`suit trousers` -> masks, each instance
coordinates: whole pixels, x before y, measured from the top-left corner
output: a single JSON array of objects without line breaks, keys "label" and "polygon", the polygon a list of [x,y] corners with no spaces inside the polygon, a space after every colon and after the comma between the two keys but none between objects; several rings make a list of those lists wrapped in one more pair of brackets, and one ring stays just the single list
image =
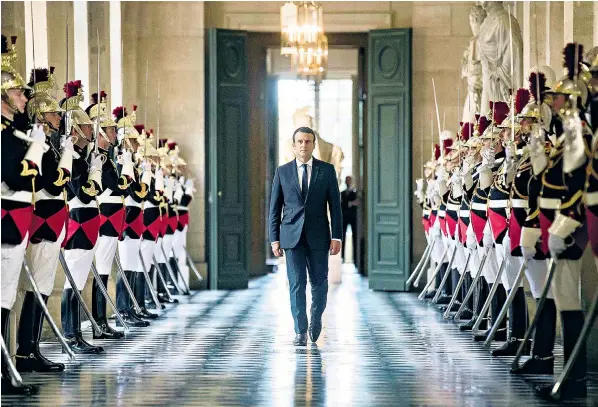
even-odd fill
[{"label": "suit trousers", "polygon": [[285,249],[285,253],[290,294],[291,311],[293,316],[295,333],[306,333],[308,329],[308,323],[306,309],[306,297],[307,275],[309,275],[312,296],[311,313],[312,322],[320,320],[325,309],[327,301],[328,283],[328,260],[329,250],[315,250],[309,247],[304,230],[297,245],[293,248],[289,249]]}]

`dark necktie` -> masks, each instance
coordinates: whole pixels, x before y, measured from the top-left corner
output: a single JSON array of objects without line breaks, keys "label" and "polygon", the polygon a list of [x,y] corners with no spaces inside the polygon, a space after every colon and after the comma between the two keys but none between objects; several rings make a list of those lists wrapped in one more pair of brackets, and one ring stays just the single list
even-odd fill
[{"label": "dark necktie", "polygon": [[302,164],[303,169],[302,182],[301,186],[302,188],[302,196],[305,202],[307,196],[308,190],[308,168],[307,164]]}]

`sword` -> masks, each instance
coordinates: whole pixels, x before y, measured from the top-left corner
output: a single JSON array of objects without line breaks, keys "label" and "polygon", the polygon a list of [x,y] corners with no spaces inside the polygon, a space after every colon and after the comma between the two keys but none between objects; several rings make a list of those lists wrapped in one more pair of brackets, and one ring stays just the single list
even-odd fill
[{"label": "sword", "polygon": [[172,280],[173,284],[179,293],[187,295],[180,287],[178,284],[177,279],[170,266],[169,262],[169,258],[166,254],[163,245],[163,240],[160,245],[160,248],[165,259],[165,263],[167,271],[169,275]]},{"label": "sword", "polygon": [[29,267],[26,258],[23,261],[23,267],[29,280],[31,284],[36,298],[39,304],[42,309],[43,313],[51,328],[54,333],[58,339],[64,352],[69,356],[70,360],[75,360],[75,355],[70,348],[67,343],[65,338],[60,330],[56,325],[52,317],[42,296],[38,286]]},{"label": "sword", "polygon": [[153,257],[154,266],[156,269],[157,275],[164,287],[168,298],[172,300],[172,295],[169,289],[166,284],[166,282],[163,275],[162,276],[162,271],[159,266],[159,263],[156,258],[154,254]]},{"label": "sword", "polygon": [[[443,252],[436,268],[430,280],[430,281],[434,280],[437,274],[438,274],[442,263],[448,253],[449,247],[447,246]],[[422,278],[423,274],[424,273],[420,273],[420,274],[413,285],[416,288],[420,287],[419,286],[420,279]],[[429,288],[430,282],[427,283],[427,288]],[[428,290],[424,289],[424,292]]]},{"label": "sword", "polygon": [[73,292],[90,322],[93,328],[97,335],[101,335],[103,332],[93,317],[92,314],[83,299],[68,267],[65,259],[63,251],[61,250],[59,255],[59,259],[66,276],[69,283],[73,289]]},{"label": "sword", "polygon": [[[432,247],[428,252],[428,253],[424,262],[417,275],[416,281],[422,280],[421,279],[423,275],[426,270],[426,266],[430,263],[432,252]],[[410,286],[410,285],[408,281],[407,290]],[[413,275],[414,277],[415,275],[415,271]]]},{"label": "sword", "polygon": [[475,276],[471,286],[463,300],[461,305],[457,311],[453,319],[459,321],[462,313],[465,309],[467,303],[469,299],[473,294],[475,288],[481,276],[485,263],[490,251],[490,248],[486,248],[486,250],[483,256]]},{"label": "sword", "polygon": [[100,276],[94,263],[92,261],[91,265],[91,269],[94,276],[96,282],[100,290],[111,307],[115,313],[116,318],[117,318],[124,328],[125,332],[129,330],[128,326],[120,314],[120,313],[110,297],[102,281]]},{"label": "sword", "polygon": [[178,265],[178,261],[176,257],[174,249],[172,251],[174,261],[175,265],[171,267],[173,268],[175,272],[180,278],[183,283],[184,287],[186,291],[185,295],[190,295],[190,290],[188,285],[184,278],[180,269]]},{"label": "sword", "polygon": [[489,309],[491,305],[491,302],[497,291],[499,286],[502,274],[506,265],[505,260],[507,259],[503,259],[499,268],[498,272],[488,296],[484,304],[476,322],[472,328],[472,331],[474,334],[479,332],[479,327],[482,321],[486,316]]},{"label": "sword", "polygon": [[[466,277],[467,271],[468,266],[472,255],[472,251],[470,250],[467,257],[463,272],[454,291],[446,310],[443,315],[443,319],[449,319],[450,311],[455,303],[457,299],[456,293],[458,293],[462,286]],[[434,298],[433,301],[434,303]]]},{"label": "sword", "polygon": [[141,310],[136,299],[131,287],[121,266],[120,261],[118,255],[118,250],[116,251],[117,265],[117,272],[121,277],[121,279],[132,302],[134,309],[136,313],[140,313],[142,311]]},{"label": "sword", "polygon": [[187,257],[187,261],[190,267],[191,268],[198,279],[200,281],[204,280],[203,279],[203,278],[197,269],[191,257],[191,256],[187,250],[186,246],[183,246],[183,248],[185,252]]},{"label": "sword", "polygon": [[429,242],[421,258],[416,267],[409,278],[408,279],[406,283],[406,288],[410,287],[414,279],[419,275],[420,269],[424,269],[423,268],[424,263],[426,263],[428,258],[428,254],[431,250],[435,242],[435,238],[432,242]]},{"label": "sword", "polygon": [[538,302],[535,315],[528,328],[523,339],[520,344],[514,359],[511,366],[511,371],[519,369],[519,361],[522,355],[526,345],[530,338],[531,334],[534,330],[548,294],[550,290],[551,284],[556,268],[556,261],[551,257],[549,265],[549,271],[546,278],[545,284],[543,288],[542,294]]},{"label": "sword", "polygon": [[432,303],[435,304],[437,303],[439,298],[441,294],[441,292],[452,273],[452,272],[451,268],[455,258],[456,254],[457,249],[458,251],[457,242],[454,242],[454,249],[448,264],[445,274],[442,279],[439,287],[438,287],[434,296],[432,299]]},{"label": "sword", "polygon": [[[436,276],[437,276],[443,263],[441,261],[445,259],[444,255],[442,259],[438,264],[438,265],[434,273],[434,274],[427,283],[426,285],[418,297],[419,300],[423,300],[428,289],[434,284]],[[452,251],[449,263],[449,267],[446,269],[448,270],[453,262],[456,250],[456,246]],[[436,290],[440,291],[440,287]],[[448,251],[448,246],[446,250]]]},{"label": "sword", "polygon": [[520,268],[514,283],[504,305],[501,310],[496,320],[490,330],[486,339],[484,343],[484,347],[488,348],[493,340],[501,322],[503,321],[506,316],[510,306],[514,299],[518,288],[523,278],[526,268],[526,262],[524,261]]},{"label": "sword", "polygon": [[[139,255],[141,263],[144,276],[149,290],[152,297],[152,300],[158,309],[165,309],[165,306],[161,304],[160,303],[158,299],[150,277],[145,265],[142,254],[141,253],[141,248],[139,251]],[[120,261],[117,255],[117,261],[120,267]]]},{"label": "sword", "polygon": [[585,344],[593,326],[595,321],[598,316],[598,289],[594,295],[588,314],[586,318],[579,337],[569,358],[553,387],[550,396],[556,400],[560,400],[561,395],[560,393],[562,385],[568,378],[571,372],[572,368],[578,357],[582,346]]},{"label": "sword", "polygon": [[14,387],[22,387],[23,385],[22,379],[19,373],[13,363],[9,352],[3,337],[2,336],[1,347],[2,355],[5,359],[8,366],[8,369],[10,373],[10,377],[11,383]]}]

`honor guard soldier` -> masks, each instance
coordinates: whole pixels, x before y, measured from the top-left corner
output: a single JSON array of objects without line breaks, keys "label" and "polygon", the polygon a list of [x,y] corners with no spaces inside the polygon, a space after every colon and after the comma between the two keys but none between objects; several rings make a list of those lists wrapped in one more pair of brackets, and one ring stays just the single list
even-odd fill
[{"label": "honor guard soldier", "polygon": [[[103,156],[102,179],[102,192],[96,196],[100,214],[100,224],[99,235],[95,257],[96,267],[104,287],[108,288],[108,282],[117,249],[118,240],[123,230],[125,209],[124,204],[125,198],[128,194],[128,186],[134,176],[133,171],[132,157],[130,153],[125,151],[117,156],[118,144],[116,129],[116,123],[112,119],[107,104],[107,94],[101,90],[99,98],[97,93],[92,94],[92,104],[85,110],[92,121],[99,121],[97,140],[99,153]],[[101,335],[94,332],[94,339],[118,339],[124,336],[123,332],[113,329],[108,322],[106,300],[95,279],[92,290],[92,314],[102,331]]]},{"label": "honor guard soldier", "polygon": [[[512,207],[510,222],[510,233],[513,255],[521,254],[527,263],[526,273],[533,299],[539,301],[546,278],[547,270],[546,253],[539,249],[540,232],[538,198],[542,186],[541,175],[547,164],[547,155],[550,150],[547,134],[552,116],[551,108],[546,102],[546,94],[550,89],[546,87],[546,76],[540,72],[533,72],[529,78],[529,87],[533,98],[519,115],[522,134],[528,141],[528,152],[517,169],[511,192],[513,200],[519,199],[527,201],[527,209]],[[556,308],[552,294],[550,291],[538,316],[533,342],[532,357],[521,366],[511,371],[516,374],[552,374],[554,363],[553,351],[556,327]],[[514,245],[518,238],[520,243],[518,247]]]},{"label": "honor guard soldier", "polygon": [[[42,163],[43,173],[38,177],[34,196],[35,206],[29,230],[30,245],[27,251],[27,260],[35,281],[46,304],[53,289],[61,246],[66,236],[66,222],[68,218],[64,188],[71,174],[74,151],[72,139],[61,135],[61,117],[64,112],[52,95],[55,85],[52,66],[50,70],[43,68],[37,68],[31,71],[29,86],[33,88],[33,93],[27,105],[27,112],[30,120],[43,126],[50,149],[43,154]],[[44,318],[42,307],[36,300],[33,288],[27,283],[18,330],[18,347],[16,357],[16,366],[18,371],[58,372],[63,371],[65,367],[63,363],[55,363],[45,358],[41,353],[39,348]]]},{"label": "honor guard soldier", "polygon": [[[461,233],[465,240],[465,246],[471,253],[471,257],[469,267],[469,274],[464,281],[463,287],[466,294],[469,291],[479,267],[480,259],[478,255],[478,246],[471,219],[471,207],[479,180],[479,169],[482,163],[481,150],[483,143],[480,136],[486,129],[490,123],[485,116],[475,115],[476,122],[472,126],[466,122],[465,127],[465,132],[472,132],[465,144],[467,151],[467,155],[464,160],[463,165],[463,174],[464,193],[461,204],[460,215],[460,221]],[[469,321],[459,326],[459,330],[466,331],[471,330],[476,321],[478,315],[486,298],[487,292],[487,284],[479,279],[474,292],[472,308],[473,314]],[[483,330],[487,327],[484,325],[480,325]]]},{"label": "honor guard soldier", "polygon": [[[147,162],[136,160],[134,180],[129,184],[129,191],[125,201],[125,219],[123,233],[118,244],[119,255],[124,272],[130,286],[134,288],[138,273],[142,270],[139,255],[143,225],[143,213],[142,208],[144,200],[148,194],[151,181],[151,169]],[[120,106],[113,110],[113,114],[117,122],[118,131],[123,139],[125,152],[132,154],[136,153],[138,146],[139,131],[143,129],[142,125],[135,126],[136,114],[136,108],[134,104],[133,113],[129,115],[125,107]],[[117,307],[127,324],[134,327],[142,327],[149,326],[149,322],[144,320],[136,314],[123,282],[121,278],[117,282]]]},{"label": "honor guard soldier", "polygon": [[[430,207],[428,237],[431,245],[433,243],[430,266],[427,272],[428,281],[432,276],[437,264],[442,261],[442,256],[444,252],[444,245],[442,241],[440,226],[438,216],[438,211],[441,201],[438,188],[438,182],[436,177],[436,173],[441,155],[440,145],[435,143],[432,153],[432,157],[426,162],[424,170],[424,176],[427,180],[426,199]],[[435,294],[436,289],[440,286],[440,273],[438,273],[435,282],[436,286],[426,293],[426,298],[432,298]]]},{"label": "honor guard soldier", "polygon": [[87,148],[93,141],[93,122],[80,106],[83,99],[83,93],[81,81],[71,81],[64,86],[66,97],[60,106],[66,110],[66,135],[76,137],[75,151],[81,157],[73,161],[71,178],[67,183],[66,189],[69,209],[69,216],[64,254],[65,262],[73,277],[76,286],[72,287],[68,279],[65,282],[62,298],[61,309],[62,326],[65,338],[70,341],[70,346],[74,353],[93,354],[103,352],[103,347],[93,345],[84,340],[81,329],[80,310],[80,304],[74,290],[83,291],[88,278],[97,245],[100,226],[99,212],[96,200],[96,196],[101,193],[102,183],[102,156],[93,154],[87,155]]},{"label": "honor guard soldier", "polygon": [[[509,108],[506,102],[490,102],[490,114],[491,122],[480,137],[484,144],[481,151],[482,163],[479,169],[479,182],[473,197],[470,213],[470,221],[478,243],[478,249],[482,258],[480,262],[484,261],[483,275],[490,291],[498,273],[498,266],[492,233],[488,219],[488,209],[490,193],[490,189],[499,170],[505,158],[505,153],[498,135],[500,131],[498,127],[508,115]],[[491,316],[490,320],[494,321],[506,299],[506,294],[501,284],[493,298],[490,312]],[[498,331],[495,337],[497,341],[506,341],[506,323]],[[474,335],[474,341],[484,341],[487,336],[487,331]]]},{"label": "honor guard soldier", "polygon": [[[584,323],[584,317],[579,290],[582,256],[588,241],[587,230],[585,222],[585,206],[582,199],[585,186],[587,165],[589,161],[586,152],[590,150],[591,142],[591,132],[585,120],[585,109],[588,98],[588,89],[580,78],[582,46],[577,44],[568,44],[564,50],[566,74],[555,86],[552,104],[553,112],[553,128],[557,131],[555,147],[552,151],[547,169],[543,174],[540,203],[541,213],[541,222],[549,228],[542,227],[542,241],[547,241],[547,245],[556,267],[552,285],[555,302],[562,321],[563,350],[565,363],[569,360]],[[584,343],[581,348],[567,381],[560,386],[562,398],[585,397],[587,393],[587,381],[586,352]],[[551,392],[552,386],[537,388],[539,396],[545,397]]]},{"label": "honor guard soldier", "polygon": [[[1,172],[2,186],[1,199],[2,213],[1,217],[2,233],[1,292],[1,332],[3,341],[7,342],[11,310],[15,303],[21,269],[28,241],[28,229],[32,220],[33,208],[33,194],[36,188],[36,179],[41,168],[42,156],[47,147],[46,137],[41,127],[35,127],[28,135],[15,128],[14,120],[16,115],[25,113],[27,98],[25,92],[30,89],[12,66],[16,59],[15,36],[10,49],[6,37],[2,35],[1,97],[2,111]],[[9,361],[2,356],[1,371],[2,375],[1,388],[2,394],[32,394],[36,387],[26,385],[14,386],[11,382]]]},{"label": "honor guard soldier", "polygon": [[[146,134],[144,130],[138,138],[139,142],[138,155],[149,163],[153,174],[150,185],[149,191],[144,201],[143,210],[143,229],[139,255],[141,258],[142,266],[150,275],[157,278],[153,261],[153,257],[156,243],[161,229],[161,210],[162,196],[164,189],[164,180],[161,168],[159,164],[159,153],[155,146],[155,141],[151,130]],[[141,312],[148,318],[156,318],[158,314],[150,313],[145,306],[146,291],[146,282],[144,278],[138,278],[134,289],[137,302],[141,308]],[[156,279],[151,277],[154,288]],[[160,304],[155,304],[156,308],[160,308]]]},{"label": "honor guard soldier", "polygon": [[[488,217],[496,246],[497,258],[499,264],[504,262],[504,270],[501,276],[502,283],[507,291],[516,290],[513,300],[510,305],[508,323],[508,340],[504,345],[492,351],[492,356],[514,356],[527,329],[527,311],[523,281],[516,287],[514,285],[523,262],[519,252],[517,256],[512,256],[512,245],[519,247],[519,239],[518,235],[514,244],[510,239],[509,216],[514,208],[525,210],[527,202],[521,199],[511,199],[511,188],[518,164],[522,157],[525,144],[521,136],[521,130],[517,120],[517,116],[529,102],[530,96],[528,89],[521,88],[516,91],[509,116],[498,126],[501,130],[502,142],[505,148],[505,159],[495,179],[490,191]],[[525,348],[524,354],[529,354],[529,347]]]}]

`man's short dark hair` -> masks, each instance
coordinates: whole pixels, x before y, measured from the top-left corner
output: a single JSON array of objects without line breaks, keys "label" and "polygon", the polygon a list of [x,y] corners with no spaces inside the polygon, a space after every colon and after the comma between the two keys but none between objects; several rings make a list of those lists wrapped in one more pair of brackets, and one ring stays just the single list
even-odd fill
[{"label": "man's short dark hair", "polygon": [[313,135],[313,141],[315,144],[316,138],[315,133],[311,128],[307,127],[298,127],[294,132],[292,138],[294,144],[295,142],[295,135],[300,132],[302,133],[309,134]]}]

